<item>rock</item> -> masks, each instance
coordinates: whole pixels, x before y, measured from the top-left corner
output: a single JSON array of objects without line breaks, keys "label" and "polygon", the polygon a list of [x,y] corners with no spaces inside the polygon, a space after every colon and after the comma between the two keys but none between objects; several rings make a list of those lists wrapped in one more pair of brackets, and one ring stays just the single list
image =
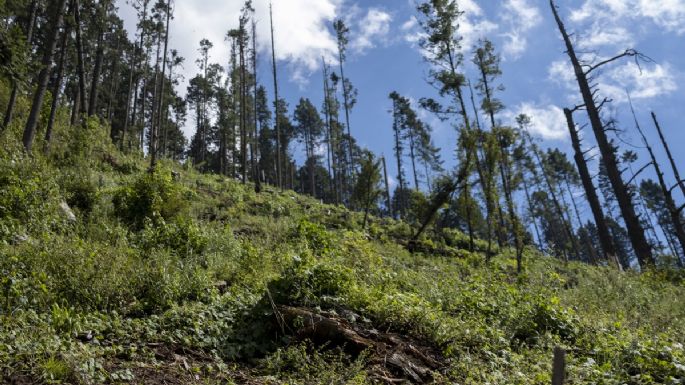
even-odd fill
[{"label": "rock", "polygon": [[59,206],[66,219],[70,222],[76,222],[77,220],[76,216],[72,210],[69,206],[65,201],[62,201]]},{"label": "rock", "polygon": [[12,238],[11,243],[12,245],[16,245],[27,242],[29,239],[28,235],[24,234],[14,234]]}]

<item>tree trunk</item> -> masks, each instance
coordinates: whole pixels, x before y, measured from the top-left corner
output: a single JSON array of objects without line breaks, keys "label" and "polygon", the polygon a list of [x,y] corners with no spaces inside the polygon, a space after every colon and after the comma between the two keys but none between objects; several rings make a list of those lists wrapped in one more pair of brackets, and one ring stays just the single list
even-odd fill
[{"label": "tree trunk", "polygon": [[[680,244],[684,256],[685,254],[685,226],[681,220],[680,212],[677,208],[672,195],[672,190],[667,187],[665,180],[664,175],[653,151],[653,150],[636,119],[636,127],[650,156],[652,165],[655,171],[665,200],[666,206],[669,212],[676,237]],[[680,267],[683,267],[681,259],[677,257]]]},{"label": "tree trunk", "polygon": [[86,91],[85,68],[81,26],[80,5],[79,0],[73,0],[73,10],[75,22],[77,59],[77,68],[80,97],[80,103],[79,103],[76,115],[79,120],[82,111],[86,110],[85,106],[86,100]]},{"label": "tree trunk", "polygon": [[394,123],[393,127],[395,139],[395,154],[397,162],[398,178],[399,187],[398,190],[400,194],[399,199],[397,199],[397,194],[396,192],[397,206],[398,204],[397,211],[399,215],[399,219],[402,219],[405,213],[404,202],[403,194],[405,193],[404,189],[404,185],[402,167],[402,158],[400,150],[401,146],[400,139],[400,131],[401,125],[397,116],[398,112],[397,102],[393,100],[393,109]]},{"label": "tree trunk", "polygon": [[53,90],[52,91],[52,99],[51,108],[45,135],[44,151],[47,155],[51,143],[54,124],[56,113],[59,103],[59,97],[62,84],[66,55],[67,44],[70,31],[68,23],[62,35],[62,38],[60,44],[60,50],[57,69],[56,70],[56,78]]},{"label": "tree trunk", "polygon": [[[159,149],[159,132],[162,122],[162,118],[164,102],[166,67],[168,54],[169,27],[171,16],[171,0],[168,0],[166,7],[166,17],[165,34],[163,55],[161,79],[160,90],[159,89],[157,108],[157,125],[153,124],[151,152],[151,160],[150,167],[154,170],[156,166]],[[166,111],[164,111],[164,115],[166,116]]]},{"label": "tree trunk", "polygon": [[527,201],[528,207],[528,211],[529,211],[536,236],[537,237],[539,250],[544,250],[543,241],[536,221],[533,215],[533,208],[532,201],[527,181],[523,172],[521,169],[522,177],[522,182]]},{"label": "tree trunk", "polygon": [[675,177],[680,188],[685,197],[685,181],[681,177],[669,147],[662,132],[660,125],[654,112],[651,112],[651,115],[663,146],[664,147],[670,163]]},{"label": "tree trunk", "polygon": [[564,110],[574,150],[574,157],[585,192],[589,204],[591,209],[598,232],[599,241],[606,260],[620,269],[621,268],[610,232],[606,222],[605,216],[603,211],[590,173],[582,151],[580,139],[577,131],[571,110],[565,108]]},{"label": "tree trunk", "polygon": [[394,216],[391,200],[389,186],[387,170],[385,157],[383,155],[381,158],[383,167],[384,181],[385,189],[385,193],[387,209],[392,217],[393,216]]},{"label": "tree trunk", "polygon": [[253,18],[252,25],[252,51],[253,77],[253,88],[254,86],[253,95],[253,105],[254,103],[253,113],[254,125],[253,129],[252,152],[251,150],[252,158],[253,180],[255,184],[255,192],[260,193],[262,189],[261,184],[259,161],[258,139],[260,135],[259,125],[257,111],[258,86],[257,75],[257,45],[256,41],[257,37],[256,32],[256,24]]},{"label": "tree trunk", "polygon": [[[19,84],[17,80],[13,78],[12,83],[12,88],[3,122],[2,128],[6,128],[11,122],[13,118],[14,109],[16,104],[16,100],[18,96],[19,88]],[[26,33],[27,43],[30,47],[33,39],[33,32],[35,28],[35,22],[37,17],[38,7],[38,0],[31,1],[30,11],[30,15],[28,23],[26,27]]]},{"label": "tree trunk", "polygon": [[557,24],[566,46],[567,52],[572,63],[588,116],[599,147],[603,162],[607,170],[607,174],[615,194],[626,225],[630,240],[641,267],[645,268],[652,267],[655,263],[651,248],[647,240],[643,229],[636,214],[631,198],[622,179],[616,156],[604,130],[599,111],[594,99],[594,94],[581,64],[575,52],[573,45],[555,6],[554,1],[550,0],[550,4]]},{"label": "tree trunk", "polygon": [[97,103],[100,78],[100,74],[102,66],[104,51],[103,41],[104,37],[104,30],[108,29],[108,24],[105,20],[107,19],[107,11],[108,1],[101,1],[99,12],[102,18],[99,22],[105,25],[100,24],[99,28],[96,52],[95,64],[93,70],[89,103],[87,112],[89,117],[95,114]]},{"label": "tree trunk", "polygon": [[346,82],[344,72],[344,59],[342,55],[342,52],[339,48],[339,63],[341,76],[342,90],[343,88],[344,107],[346,120],[346,124],[348,137],[348,155],[349,157],[348,164],[351,168],[352,162],[352,140],[350,124],[349,111],[349,97],[346,86]]},{"label": "tree trunk", "polygon": [[272,4],[270,3],[269,7],[270,13],[271,44],[272,48],[272,67],[274,87],[274,104],[276,112],[275,117],[276,145],[276,162],[277,184],[280,189],[283,189],[282,181],[281,162],[281,145],[280,141],[281,137],[280,131],[280,127],[278,119],[278,89],[277,72],[275,48],[273,14]]},{"label": "tree trunk", "polygon": [[31,110],[27,120],[23,136],[23,143],[27,152],[31,151],[32,146],[36,131],[37,124],[39,119],[45,93],[48,85],[50,72],[52,67],[53,56],[56,46],[60,28],[63,18],[66,0],[57,0],[54,4],[55,8],[51,12],[50,32],[48,34],[44,49],[45,49],[42,61],[42,67],[38,77],[38,84],[33,99]]},{"label": "tree trunk", "polygon": [[75,92],[72,103],[72,107],[70,121],[70,126],[74,126],[78,120],[78,115],[80,110],[79,105],[80,107],[80,91],[77,86],[74,92]]},{"label": "tree trunk", "polygon": [[[414,136],[413,132],[410,132],[409,139],[410,137],[410,155],[412,164],[412,168],[415,185],[415,190],[419,192],[419,186],[417,170],[416,169],[414,141]],[[410,131],[414,129],[410,127]]]}]

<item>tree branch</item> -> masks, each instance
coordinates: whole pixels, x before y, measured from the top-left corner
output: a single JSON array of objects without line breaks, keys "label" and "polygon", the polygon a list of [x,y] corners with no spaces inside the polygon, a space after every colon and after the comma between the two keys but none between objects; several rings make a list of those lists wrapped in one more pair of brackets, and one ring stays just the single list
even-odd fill
[{"label": "tree branch", "polygon": [[603,66],[620,59],[624,57],[636,57],[636,59],[642,56],[639,52],[634,49],[628,49],[620,54],[608,59],[602,61],[596,64],[588,67],[590,68],[585,72],[586,76],[599,67]]},{"label": "tree branch", "polygon": [[669,192],[671,192],[677,187],[679,187],[680,183],[681,183],[685,182],[685,179],[679,181],[677,181],[676,184],[669,189]]},{"label": "tree branch", "polygon": [[651,165],[652,165],[652,162],[650,161],[638,170],[626,184],[626,185],[630,185],[639,174],[646,169]]}]

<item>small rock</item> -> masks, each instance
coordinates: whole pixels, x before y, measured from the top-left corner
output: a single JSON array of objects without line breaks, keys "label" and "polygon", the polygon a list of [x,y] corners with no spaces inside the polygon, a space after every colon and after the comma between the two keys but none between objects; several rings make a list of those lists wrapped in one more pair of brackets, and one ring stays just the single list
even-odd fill
[{"label": "small rock", "polygon": [[11,244],[14,245],[19,245],[19,244],[27,242],[29,239],[28,235],[24,234],[15,234],[12,238]]},{"label": "small rock", "polygon": [[87,331],[85,332],[80,333],[75,337],[79,340],[83,342],[89,342],[93,340],[94,338],[92,331]]},{"label": "small rock", "polygon": [[76,222],[77,220],[76,216],[72,210],[69,206],[65,201],[62,201],[59,206],[66,219],[70,222]]}]

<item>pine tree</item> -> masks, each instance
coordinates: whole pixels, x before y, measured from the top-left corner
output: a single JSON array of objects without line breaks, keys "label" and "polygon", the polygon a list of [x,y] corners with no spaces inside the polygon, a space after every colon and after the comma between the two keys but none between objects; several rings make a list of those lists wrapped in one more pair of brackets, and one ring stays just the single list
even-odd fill
[{"label": "pine tree", "polygon": [[353,207],[364,212],[364,217],[361,229],[365,229],[368,220],[368,216],[372,208],[376,206],[382,191],[379,186],[381,181],[381,175],[380,170],[381,164],[370,151],[365,151],[362,158],[360,170],[351,198],[351,202]]},{"label": "pine tree", "polygon": [[324,131],[324,124],[316,108],[309,99],[301,98],[294,112],[294,120],[296,124],[296,135],[304,144],[306,152],[306,163],[308,168],[309,186],[308,193],[315,197],[317,196],[315,175],[315,170],[318,164],[318,155],[316,155],[316,151],[321,141],[321,138]]},{"label": "pine tree", "polygon": [[23,144],[27,152],[31,151],[44,96],[48,86],[49,77],[53,62],[53,57],[63,19],[66,0],[57,0],[52,5],[50,12],[49,32],[43,48],[44,52],[41,64],[42,67],[38,76],[37,87],[34,94],[30,113],[28,117],[23,136]]}]

